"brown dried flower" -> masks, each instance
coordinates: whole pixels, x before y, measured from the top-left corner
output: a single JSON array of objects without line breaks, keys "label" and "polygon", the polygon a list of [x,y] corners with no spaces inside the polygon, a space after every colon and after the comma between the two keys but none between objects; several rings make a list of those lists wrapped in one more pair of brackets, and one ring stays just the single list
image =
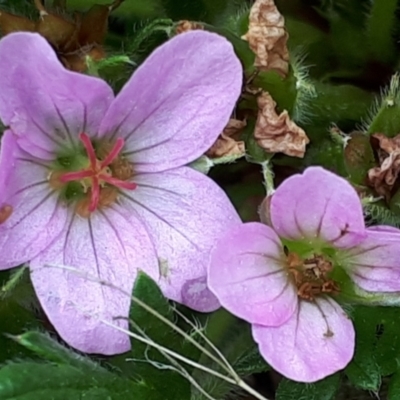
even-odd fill
[{"label": "brown dried flower", "polygon": [[258,96],[257,101],[259,109],[258,115],[254,132],[254,137],[260,147],[264,149],[268,152],[274,153],[281,152],[289,156],[304,157],[305,152],[305,148],[309,141],[305,131],[295,124],[290,118],[286,110],[278,115],[275,109],[276,104],[268,92],[263,92]]},{"label": "brown dried flower", "polygon": [[378,133],[372,135],[371,142],[381,166],[372,168],[368,172],[368,181],[378,194],[384,196],[388,201],[393,187],[399,175],[400,169],[400,134],[392,138],[389,138],[382,134]]},{"label": "brown dried flower", "polygon": [[176,24],[175,29],[175,33],[178,34],[194,30],[200,30],[204,29],[204,27],[201,23],[193,21],[185,20],[181,20]]},{"label": "brown dried flower", "polygon": [[111,11],[120,5],[124,0],[115,0],[112,4],[106,5],[93,5],[86,13],[80,14],[76,14],[74,20],[65,15],[60,15],[53,13],[47,12],[43,5],[41,0],[35,0],[34,3],[40,14],[39,18],[35,22],[27,18],[0,11],[0,32],[4,35],[18,31],[23,31],[36,32],[42,35],[50,43],[57,53],[60,60],[66,68],[80,72],[86,71],[86,56],[90,56],[93,60],[98,60],[105,57],[105,53],[102,46],[107,30],[108,17]]},{"label": "brown dried flower", "polygon": [[227,125],[217,140],[213,145],[206,153],[207,156],[211,158],[216,158],[228,156],[233,156],[240,157],[245,154],[245,145],[243,141],[237,140],[240,134],[240,131],[246,126],[246,122],[235,119],[230,119]]},{"label": "brown dried flower", "polygon": [[288,34],[285,29],[284,24],[284,19],[276,7],[273,0],[256,0],[251,8],[249,18],[249,31],[241,38],[248,41],[250,47],[256,55],[255,61],[254,65],[264,71],[274,70],[284,77],[288,74],[289,54],[287,47]]}]

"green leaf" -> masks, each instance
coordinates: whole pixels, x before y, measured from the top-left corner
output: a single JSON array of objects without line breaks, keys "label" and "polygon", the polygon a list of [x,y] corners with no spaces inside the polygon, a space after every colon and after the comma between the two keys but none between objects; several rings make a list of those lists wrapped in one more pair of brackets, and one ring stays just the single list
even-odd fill
[{"label": "green leaf", "polygon": [[333,400],[340,384],[340,374],[335,374],[313,384],[305,384],[291,381],[284,378],[279,385],[276,394],[276,400]]},{"label": "green leaf", "polygon": [[398,362],[400,359],[400,316],[399,309],[395,307],[379,307],[378,309],[374,309],[374,311],[379,318],[376,330],[378,338],[376,342],[374,351],[375,359],[380,368],[381,374],[384,376],[390,375],[396,371],[398,367]]},{"label": "green leaf", "polygon": [[368,43],[366,48],[369,49],[374,59],[387,63],[392,62],[396,55],[396,51],[395,42],[393,38],[393,33],[398,20],[396,17],[396,13],[398,6],[398,0],[388,0],[384,1],[377,1],[371,2],[371,8],[367,20],[367,35]]},{"label": "green leaf", "polygon": [[16,342],[35,353],[42,358],[59,365],[67,365],[78,368],[81,372],[92,373],[96,373],[109,375],[109,372],[103,368],[97,363],[91,360],[87,357],[82,356],[63,346],[48,335],[43,333],[31,331],[17,336],[12,337]]},{"label": "green leaf", "polygon": [[390,381],[388,391],[388,395],[387,400],[398,400],[400,397],[400,372],[396,372],[398,373],[394,374]]},{"label": "green leaf", "polygon": [[90,375],[85,371],[69,365],[61,365],[47,364],[35,362],[23,362],[19,363],[11,363],[5,366],[0,369],[0,400],[37,400],[58,399],[79,400],[83,399],[88,400],[115,400],[131,398],[133,393],[135,394],[135,399],[144,400],[149,398],[149,389],[142,383],[124,380],[110,373],[97,375]]},{"label": "green leaf", "polygon": [[[190,385],[188,381],[178,373],[171,368],[171,362],[167,359],[157,350],[132,338],[132,349],[129,354],[129,357],[132,361],[132,370],[133,374],[146,382],[146,383],[151,384],[153,389],[159,393],[159,398],[165,400],[186,399],[190,399]],[[192,350],[192,346],[187,346],[183,338],[178,335],[173,329],[169,327],[157,317],[147,311],[133,300],[130,312],[130,319],[133,323],[131,330],[141,336],[145,335],[156,343],[173,350],[185,356]],[[133,296],[137,298],[170,321],[174,323],[174,315],[172,309],[155,282],[144,273],[140,273],[137,278],[133,290]]]},{"label": "green leaf", "polygon": [[352,361],[348,366],[345,371],[351,383],[355,386],[365,390],[377,391],[379,389],[381,382],[381,376],[380,372],[379,367],[375,360],[370,358],[370,353],[367,351],[361,350],[357,350],[355,357]]},{"label": "green leaf", "polygon": [[50,362],[46,363],[33,361],[25,361],[17,363],[9,363],[0,369],[0,400],[6,400],[66,399],[70,400],[77,399],[96,399],[113,400],[129,398],[134,393],[137,400],[154,398],[153,388],[142,380],[137,382],[119,377],[88,358],[80,355],[65,347],[45,334],[37,332],[28,332],[21,335],[13,337],[14,341]]},{"label": "green leaf", "polygon": [[259,373],[267,371],[271,368],[270,367],[260,354],[258,350],[258,346],[253,342],[253,348],[244,354],[235,362],[233,366],[235,371],[241,376],[249,375],[255,373]]},{"label": "green leaf", "polygon": [[352,384],[362,389],[375,391],[379,389],[381,382],[381,377],[389,375],[395,372],[400,358],[400,317],[398,308],[394,307],[372,307],[360,306],[355,309],[353,313],[354,324],[356,331],[356,349],[354,358],[345,371]]},{"label": "green leaf", "polygon": [[367,132],[371,134],[379,132],[384,134],[389,137],[395,137],[400,131],[400,76],[396,73],[392,78],[390,84],[383,92],[373,108],[370,112],[369,120],[366,124]]},{"label": "green leaf", "polygon": [[6,334],[16,334],[26,329],[39,327],[39,323],[36,319],[33,314],[15,302],[0,300],[0,364],[11,358],[20,358],[30,353],[10,339]]}]

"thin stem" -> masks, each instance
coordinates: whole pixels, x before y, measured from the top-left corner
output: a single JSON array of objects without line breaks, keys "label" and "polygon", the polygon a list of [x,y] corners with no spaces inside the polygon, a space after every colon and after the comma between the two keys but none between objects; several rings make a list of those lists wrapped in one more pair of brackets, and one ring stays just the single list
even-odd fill
[{"label": "thin stem", "polygon": [[269,161],[265,161],[261,164],[262,168],[262,172],[264,180],[264,184],[266,191],[267,196],[268,196],[272,195],[275,191],[274,186],[274,174],[271,168],[270,169],[270,165]]}]

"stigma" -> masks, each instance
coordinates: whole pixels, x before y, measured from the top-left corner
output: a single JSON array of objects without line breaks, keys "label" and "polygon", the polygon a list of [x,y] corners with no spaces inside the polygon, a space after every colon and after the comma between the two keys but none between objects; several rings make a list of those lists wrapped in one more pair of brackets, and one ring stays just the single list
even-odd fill
[{"label": "stigma", "polygon": [[[103,193],[109,197],[110,191],[117,194],[117,189],[134,190],[137,186],[135,183],[119,178],[113,170],[113,164],[117,162],[125,142],[123,138],[118,138],[113,146],[103,159],[98,159],[94,148],[89,136],[85,133],[80,133],[79,137],[83,144],[88,157],[88,165],[87,167],[77,171],[62,173],[58,178],[62,184],[77,181],[81,184],[84,192],[88,193],[89,197],[83,200],[84,208],[87,209],[89,215],[104,204]],[[77,206],[77,210],[82,209],[82,204]],[[128,178],[125,173],[125,178]]]}]

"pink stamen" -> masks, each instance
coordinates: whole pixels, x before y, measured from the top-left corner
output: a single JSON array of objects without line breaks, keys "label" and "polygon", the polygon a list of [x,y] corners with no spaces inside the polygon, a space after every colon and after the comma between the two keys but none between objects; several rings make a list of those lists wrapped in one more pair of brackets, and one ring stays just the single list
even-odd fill
[{"label": "pink stamen", "polygon": [[67,182],[84,179],[89,177],[93,176],[93,171],[91,170],[81,170],[81,171],[65,173],[60,178],[61,182],[65,183]]},{"label": "pink stamen", "polygon": [[90,200],[88,208],[89,212],[95,211],[99,205],[101,192],[101,183],[104,182],[117,187],[130,190],[135,190],[138,184],[121,180],[113,177],[103,170],[117,158],[125,143],[123,138],[118,138],[115,143],[115,144],[104,160],[100,162],[97,158],[95,151],[89,136],[86,133],[82,132],[79,136],[86,150],[90,165],[85,169],[79,171],[69,172],[62,174],[59,179],[64,183],[82,180],[89,178],[91,180],[90,191]]},{"label": "pink stamen", "polygon": [[100,164],[101,168],[102,169],[112,163],[118,155],[122,149],[124,145],[124,139],[122,138],[118,138],[114,146],[110,152],[106,157]]},{"label": "pink stamen", "polygon": [[97,159],[93,146],[89,137],[86,133],[82,132],[79,136],[84,145],[88,155],[90,163],[91,169],[95,170],[97,166]]},{"label": "pink stamen", "polygon": [[137,185],[136,183],[130,182],[125,181],[105,175],[101,174],[100,173],[99,178],[102,180],[114,186],[130,190],[132,190],[136,189]]}]

